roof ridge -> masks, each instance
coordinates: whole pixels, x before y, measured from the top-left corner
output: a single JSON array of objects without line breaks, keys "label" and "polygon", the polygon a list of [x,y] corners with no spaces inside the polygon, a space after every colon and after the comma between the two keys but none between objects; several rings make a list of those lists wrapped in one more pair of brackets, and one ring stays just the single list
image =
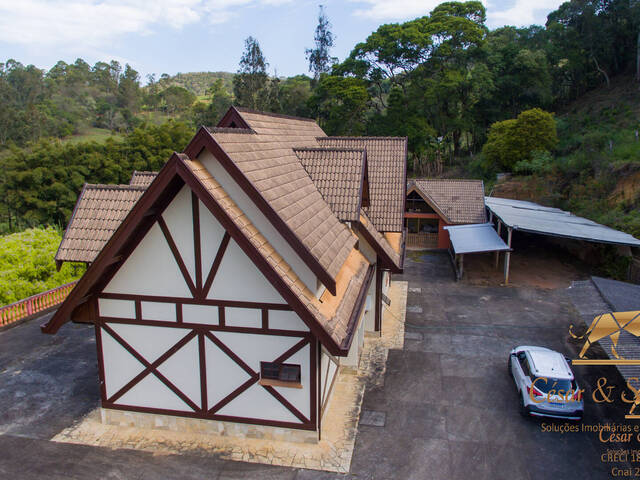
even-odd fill
[{"label": "roof ridge", "polygon": [[481,179],[472,179],[456,178],[452,179],[442,178],[411,178],[407,180],[409,181],[407,182],[415,181],[435,181],[444,182],[448,181],[449,182],[483,182],[483,180]]},{"label": "roof ridge", "polygon": [[237,111],[243,113],[249,113],[274,117],[281,118],[306,121],[316,123],[316,120],[311,118],[302,117],[282,114],[270,112],[261,111],[248,108],[244,107],[234,106]]},{"label": "roof ridge", "polygon": [[399,140],[405,140],[409,138],[405,136],[325,136],[323,137],[316,137],[316,140],[329,139],[333,140],[337,139],[352,140],[377,140],[375,139],[386,140],[392,139]]},{"label": "roof ridge", "polygon": [[248,134],[256,134],[256,132],[252,129],[243,128],[235,127],[204,127],[211,133],[225,133]]},{"label": "roof ridge", "polygon": [[321,152],[328,151],[351,152],[364,153],[366,150],[366,148],[359,148],[337,147],[293,147],[294,152],[297,151],[316,151]]},{"label": "roof ridge", "polygon": [[86,188],[99,189],[122,190],[147,190],[148,186],[139,185],[121,184],[92,184],[86,183],[85,186]]}]

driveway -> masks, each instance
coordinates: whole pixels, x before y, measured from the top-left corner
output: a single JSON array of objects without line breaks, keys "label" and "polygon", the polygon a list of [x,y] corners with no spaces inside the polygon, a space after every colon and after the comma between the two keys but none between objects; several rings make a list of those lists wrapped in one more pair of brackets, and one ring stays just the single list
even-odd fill
[{"label": "driveway", "polygon": [[[607,450],[592,433],[561,434],[541,431],[541,421],[523,419],[518,412],[516,392],[506,370],[507,352],[517,344],[540,344],[574,355],[567,338],[568,325],[580,320],[565,290],[543,290],[520,288],[476,287],[454,282],[447,256],[440,254],[411,254],[407,260],[405,274],[397,278],[410,282],[404,351],[390,350],[384,385],[367,387],[362,408],[371,412],[377,426],[360,424],[350,476],[233,462],[211,457],[166,455],[158,456],[143,452],[54,443],[48,440],[96,407],[98,402],[97,367],[92,327],[68,324],[55,336],[41,335],[37,327],[47,319],[41,318],[0,333],[0,450],[0,478],[35,479],[220,479],[243,478],[278,479],[468,479],[609,478],[611,465],[600,461],[600,455]],[[585,425],[607,420],[607,415],[619,422],[623,419],[616,406],[598,407],[588,404]],[[591,370],[584,380],[589,382],[603,371]]]}]

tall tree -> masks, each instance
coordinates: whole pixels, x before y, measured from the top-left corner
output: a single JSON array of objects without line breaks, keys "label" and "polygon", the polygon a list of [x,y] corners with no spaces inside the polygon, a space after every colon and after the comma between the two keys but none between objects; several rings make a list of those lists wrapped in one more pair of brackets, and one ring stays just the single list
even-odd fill
[{"label": "tall tree", "polygon": [[238,71],[233,80],[233,90],[235,98],[235,102],[237,105],[254,109],[259,109],[263,107],[267,96],[268,75],[266,70],[268,65],[257,40],[251,36],[245,40],[245,49],[241,58]]},{"label": "tall tree", "polygon": [[309,62],[309,71],[314,74],[314,80],[317,81],[321,74],[329,72],[336,59],[330,56],[330,48],[334,46],[335,37],[330,30],[332,26],[325,12],[323,5],[319,5],[318,24],[315,31],[314,39],[315,48],[309,49],[305,49],[305,53],[306,57]]}]

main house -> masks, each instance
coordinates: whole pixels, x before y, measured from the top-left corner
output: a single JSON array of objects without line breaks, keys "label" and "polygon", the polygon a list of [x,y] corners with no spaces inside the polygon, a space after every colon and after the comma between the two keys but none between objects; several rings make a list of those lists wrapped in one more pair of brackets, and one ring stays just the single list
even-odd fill
[{"label": "main house", "polygon": [[402,271],[404,255],[403,215],[406,192],[406,138],[330,137],[312,120],[231,108],[216,128],[201,128],[182,154],[175,153],[159,172],[135,172],[129,185],[85,185],[55,258],[57,262],[78,261],[89,264],[85,274],[42,331],[53,334],[68,320],[95,324],[103,417],[109,422],[109,413],[123,410],[135,415],[174,415],[234,424],[249,424],[303,430],[316,438],[340,366],[356,366],[366,331],[381,332],[383,300],[393,272]]}]

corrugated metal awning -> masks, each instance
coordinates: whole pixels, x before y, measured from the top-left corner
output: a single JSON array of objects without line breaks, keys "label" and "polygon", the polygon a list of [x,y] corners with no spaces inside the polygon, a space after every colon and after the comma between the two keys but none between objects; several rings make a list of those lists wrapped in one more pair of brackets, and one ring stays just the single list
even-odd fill
[{"label": "corrugated metal awning", "polygon": [[532,202],[492,197],[485,197],[485,203],[491,212],[508,227],[513,229],[532,233],[569,238],[586,241],[640,247],[640,241],[631,235],[605,226],[588,219],[576,216],[566,211],[556,208],[545,207]]},{"label": "corrugated metal awning", "polygon": [[486,223],[482,224],[476,224],[453,226],[447,226],[443,228],[448,230],[451,243],[455,254],[458,255],[471,253],[510,251],[510,249],[494,229],[491,223]]}]

